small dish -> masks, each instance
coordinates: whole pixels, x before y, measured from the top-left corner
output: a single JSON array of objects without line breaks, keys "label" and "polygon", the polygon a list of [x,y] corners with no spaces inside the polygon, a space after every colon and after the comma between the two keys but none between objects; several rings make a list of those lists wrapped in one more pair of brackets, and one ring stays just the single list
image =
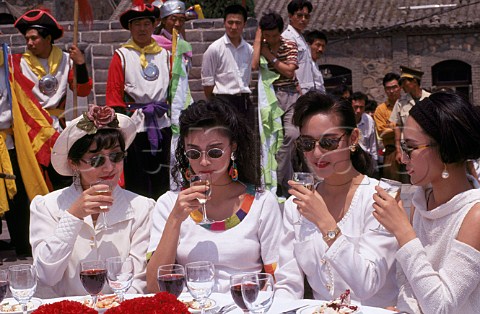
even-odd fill
[{"label": "small dish", "polygon": [[[189,299],[181,298],[178,300],[182,302],[188,307],[189,312],[192,313],[201,313],[200,305],[198,301],[196,301],[192,298]],[[206,305],[205,310],[207,313],[217,308],[217,304],[216,304],[215,300],[209,298],[209,299],[206,300]]]},{"label": "small dish", "polygon": [[[19,303],[13,298],[7,298],[3,300],[3,301],[0,305],[0,313],[3,314],[22,314],[21,306],[19,306]],[[28,313],[30,313],[35,310],[41,305],[42,305],[42,300],[38,298],[31,298],[31,299],[27,304],[28,309]],[[9,304],[10,308],[9,310],[5,304]]]}]

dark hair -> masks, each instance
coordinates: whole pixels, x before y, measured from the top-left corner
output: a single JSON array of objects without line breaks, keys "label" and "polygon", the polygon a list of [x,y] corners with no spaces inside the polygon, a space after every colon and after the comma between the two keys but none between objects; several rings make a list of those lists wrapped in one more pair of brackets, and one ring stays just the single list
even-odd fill
[{"label": "dark hair", "polygon": [[287,9],[288,13],[291,15],[292,15],[296,12],[303,9],[305,7],[307,7],[308,12],[311,13],[313,9],[313,7],[310,1],[306,0],[293,0],[288,4]]},{"label": "dark hair", "polygon": [[358,92],[354,92],[351,96],[351,100],[363,100],[365,104],[366,105],[368,101],[368,96],[365,94],[361,92],[357,91]]},{"label": "dark hair", "polygon": [[459,94],[450,92],[437,92],[424,99],[410,109],[410,115],[420,126],[437,144],[437,148],[444,163],[460,163],[470,159],[478,159],[480,155],[480,108],[473,105]]},{"label": "dark hair", "polygon": [[331,96],[332,96],[337,99],[344,99],[343,95],[345,92],[349,92],[350,95],[352,95],[352,91],[350,87],[349,86],[345,84],[341,84],[341,85],[336,86],[332,92],[331,91]]},{"label": "dark hair", "polygon": [[[332,97],[316,91],[310,91],[299,97],[294,108],[293,122],[295,126],[301,128],[307,118],[317,114],[330,114],[335,115],[339,118],[341,126],[349,136],[356,127],[355,113],[350,101],[346,99],[336,99]],[[357,145],[356,151],[351,153],[351,158],[352,164],[356,170],[363,174],[372,175],[374,169],[371,156],[362,149],[360,145]]]},{"label": "dark hair", "polygon": [[28,30],[32,29],[37,31],[40,36],[45,39],[50,35],[51,37],[50,43],[52,44],[54,43],[53,36],[51,36],[51,33],[48,28],[41,27],[37,27],[34,26],[27,28],[26,32],[27,31],[28,33]]},{"label": "dark hair", "polygon": [[383,85],[385,88],[386,83],[391,82],[389,81],[397,80],[398,83],[400,79],[400,76],[396,73],[390,72],[386,74],[383,79]]},{"label": "dark hair", "polygon": [[[258,151],[255,147],[254,135],[244,119],[233,107],[218,99],[214,99],[208,102],[201,100],[194,103],[182,111],[179,118],[180,132],[175,152],[176,162],[171,172],[177,186],[187,186],[188,182],[185,177],[185,173],[189,166],[189,161],[185,155],[185,138],[191,129],[196,128],[201,128],[224,127],[227,134],[231,141],[237,143],[237,149],[235,154],[237,167],[240,181],[249,184],[253,184],[258,189],[261,184],[260,178],[261,174],[259,165],[256,162],[258,156],[254,156]],[[183,182],[179,182],[181,176]]]},{"label": "dark hair", "polygon": [[284,22],[282,18],[278,13],[273,12],[271,13],[267,13],[263,15],[259,22],[259,26],[262,31],[265,30],[273,30],[278,29],[280,33],[281,32],[283,31],[284,26]]},{"label": "dark hair", "polygon": [[88,134],[77,140],[72,146],[68,152],[68,159],[72,160],[73,163],[78,164],[83,157],[89,150],[90,146],[94,143],[96,144],[96,148],[92,153],[98,152],[104,149],[111,149],[118,145],[121,147],[121,151],[125,151],[125,141],[123,135],[120,130],[116,129],[100,129],[94,134]]},{"label": "dark hair", "polygon": [[224,13],[224,17],[223,15],[224,21],[225,21],[228,15],[231,14],[239,14],[243,16],[245,23],[247,20],[247,15],[248,17],[247,10],[241,5],[237,4],[233,4],[226,7]]},{"label": "dark hair", "polygon": [[378,105],[376,101],[369,98],[365,105],[365,112],[375,112],[376,109]]},{"label": "dark hair", "polygon": [[318,30],[313,30],[311,31],[306,31],[304,35],[306,42],[311,45],[312,44],[313,44],[315,40],[324,40],[326,45],[328,42],[327,36],[322,32]]}]

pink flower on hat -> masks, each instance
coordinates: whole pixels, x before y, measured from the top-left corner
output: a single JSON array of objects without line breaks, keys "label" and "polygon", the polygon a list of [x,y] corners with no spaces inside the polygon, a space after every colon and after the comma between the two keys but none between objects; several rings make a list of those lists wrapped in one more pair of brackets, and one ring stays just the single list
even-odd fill
[{"label": "pink flower on hat", "polygon": [[119,128],[119,123],[117,119],[115,111],[111,107],[103,106],[98,106],[90,103],[88,111],[83,114],[83,118],[78,122],[77,127],[85,131],[89,134],[95,134],[98,129],[107,128]]}]

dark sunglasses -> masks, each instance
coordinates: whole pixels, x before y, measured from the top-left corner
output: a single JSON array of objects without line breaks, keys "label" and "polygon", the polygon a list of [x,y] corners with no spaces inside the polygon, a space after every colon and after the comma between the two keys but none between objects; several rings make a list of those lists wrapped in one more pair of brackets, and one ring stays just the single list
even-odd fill
[{"label": "dark sunglasses", "polygon": [[399,143],[402,151],[403,152],[406,154],[409,159],[411,159],[411,155],[414,150],[426,148],[431,147],[436,145],[430,144],[419,145],[417,146],[411,147],[406,144],[407,143],[403,141]]},{"label": "dark sunglasses", "polygon": [[122,161],[127,155],[127,153],[125,152],[113,152],[106,155],[100,154],[96,155],[92,157],[88,160],[85,160],[81,159],[81,161],[91,166],[92,167],[96,168],[100,167],[105,164],[107,156],[108,156],[109,160],[114,163],[118,163]]},{"label": "dark sunglasses", "polygon": [[[219,148],[212,148],[207,151],[206,150],[206,154],[209,158],[216,159],[217,159],[223,156],[224,152],[225,151]],[[186,151],[185,150],[185,155],[188,159],[193,160],[199,159],[201,157],[202,153],[205,153],[205,151],[200,151],[196,149],[190,149]]]},{"label": "dark sunglasses", "polygon": [[309,152],[314,150],[317,142],[321,148],[328,151],[332,151],[338,148],[340,142],[343,137],[345,136],[346,132],[339,137],[337,138],[330,138],[324,137],[318,140],[308,137],[299,137],[296,142],[297,146],[298,149],[303,152]]}]

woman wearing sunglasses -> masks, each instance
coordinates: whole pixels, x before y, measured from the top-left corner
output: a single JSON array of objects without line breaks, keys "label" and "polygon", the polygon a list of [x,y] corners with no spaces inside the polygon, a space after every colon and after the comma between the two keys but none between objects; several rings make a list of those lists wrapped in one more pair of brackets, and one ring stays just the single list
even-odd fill
[{"label": "woman wearing sunglasses", "polygon": [[[351,299],[368,306],[386,307],[394,304],[398,293],[395,282],[394,255],[396,248],[395,240],[390,236],[371,231],[377,227],[378,223],[372,215],[373,194],[378,181],[363,174],[370,165],[370,157],[359,146],[359,131],[356,127],[355,115],[350,100],[337,100],[317,92],[308,92],[297,100],[294,110],[293,122],[301,131],[296,147],[302,151],[310,169],[321,180],[312,191],[289,180],[291,197],[285,202],[283,221],[283,237],[280,243],[280,253],[279,266],[275,274],[277,280],[276,295],[282,298],[304,298],[304,275],[309,282],[315,299],[328,300],[337,298],[349,288]],[[298,212],[303,216],[297,224]]]},{"label": "woman wearing sunglasses", "polygon": [[[136,133],[136,127],[130,118],[121,114],[117,114],[109,107],[90,105],[89,110],[80,117],[72,121],[57,139],[52,152],[51,161],[56,171],[64,176],[73,176],[73,184],[69,187],[33,199],[31,205],[30,236],[33,252],[34,264],[36,265],[40,282],[51,287],[60,296],[82,295],[86,293],[80,280],[80,260],[103,260],[113,256],[132,257],[134,261],[134,278],[129,293],[144,293],[146,289],[146,243],[149,239],[150,213],[155,205],[155,201],[120,188],[117,183],[122,172],[126,149],[132,142]],[[100,191],[108,190],[113,189],[110,195],[100,195]],[[113,293],[106,284],[102,293]],[[98,186],[93,184],[102,181]]]},{"label": "woman wearing sunglasses", "polygon": [[[253,135],[245,122],[232,107],[215,100],[209,103],[201,101],[194,103],[180,114],[180,134],[175,154],[177,162],[172,172],[174,178],[183,177],[183,181],[177,183],[182,186],[182,191],[170,191],[160,197],[152,215],[153,224],[148,252],[153,253],[147,267],[147,285],[150,292],[158,291],[157,270],[160,265],[178,263],[183,265],[195,261],[211,261],[215,265],[216,277],[214,292],[228,292],[230,288],[229,279],[231,274],[266,271],[273,274],[278,258],[278,239],[281,227],[281,213],[275,197],[271,192],[260,190],[260,169],[255,163]],[[211,195],[206,203],[206,211],[208,218],[213,223],[199,224],[202,219],[201,206],[197,198],[204,198],[205,185],[189,186],[188,177],[200,173],[209,173],[211,177]]]},{"label": "woman wearing sunglasses", "polygon": [[379,187],[374,197],[374,215],[395,237],[400,247],[396,255],[399,267],[399,283],[400,291],[397,307],[401,310],[410,313],[480,313],[480,191],[474,178],[467,176],[465,166],[467,159],[478,159],[480,155],[480,110],[455,93],[438,92],[431,95],[412,107],[403,131],[404,137],[402,161],[406,166],[412,184],[423,187],[417,189],[412,199],[412,203],[415,208],[412,226],[402,207]]}]

